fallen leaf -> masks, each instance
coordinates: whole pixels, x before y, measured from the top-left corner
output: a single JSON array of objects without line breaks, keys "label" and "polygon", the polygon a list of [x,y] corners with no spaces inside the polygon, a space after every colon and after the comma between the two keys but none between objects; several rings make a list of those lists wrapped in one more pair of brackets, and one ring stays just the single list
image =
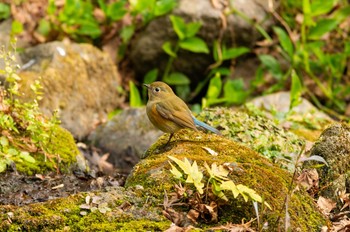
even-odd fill
[{"label": "fallen leaf", "polygon": [[317,202],[317,204],[319,207],[326,215],[330,213],[336,206],[336,202],[333,201],[333,200],[325,198],[321,196],[320,196]]},{"label": "fallen leaf", "polygon": [[302,186],[306,188],[306,190],[310,190],[312,188],[318,188],[319,177],[318,173],[316,169],[304,169],[301,174],[297,177],[297,183]]}]

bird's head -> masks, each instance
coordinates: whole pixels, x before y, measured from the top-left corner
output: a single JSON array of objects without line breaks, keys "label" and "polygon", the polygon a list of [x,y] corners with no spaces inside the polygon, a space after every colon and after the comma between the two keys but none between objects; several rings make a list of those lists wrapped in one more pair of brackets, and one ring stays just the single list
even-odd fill
[{"label": "bird's head", "polygon": [[150,101],[154,100],[163,99],[168,97],[174,95],[174,93],[170,86],[163,82],[158,81],[150,84],[144,84],[145,88],[146,86],[148,90],[148,96]]}]

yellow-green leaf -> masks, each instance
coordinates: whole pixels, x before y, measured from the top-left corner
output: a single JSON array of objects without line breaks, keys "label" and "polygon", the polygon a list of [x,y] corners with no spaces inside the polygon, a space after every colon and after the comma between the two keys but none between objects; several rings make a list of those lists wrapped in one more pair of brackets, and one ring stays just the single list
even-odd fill
[{"label": "yellow-green leaf", "polygon": [[170,171],[173,175],[175,178],[180,179],[182,178],[182,174],[175,166],[174,167],[170,161],[169,162],[170,166],[172,167]]}]

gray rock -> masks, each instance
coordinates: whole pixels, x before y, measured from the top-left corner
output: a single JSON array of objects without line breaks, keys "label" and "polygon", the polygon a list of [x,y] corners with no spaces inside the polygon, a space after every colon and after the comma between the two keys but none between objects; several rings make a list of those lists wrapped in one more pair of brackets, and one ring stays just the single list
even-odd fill
[{"label": "gray rock", "polygon": [[320,194],[328,198],[330,198],[336,201],[339,200],[338,195],[339,191],[350,190],[350,125],[343,123],[336,123],[331,126],[325,130],[322,134],[319,139],[311,149],[311,155],[317,155],[323,157],[327,162],[329,166],[325,166],[318,170],[320,173],[320,186],[321,192]]},{"label": "gray rock", "polygon": [[[221,33],[223,33],[223,40],[229,47],[238,46],[251,46],[260,38],[260,34],[254,27],[254,26],[236,14],[230,14],[227,18],[227,25],[226,29],[222,29],[224,10],[219,8],[214,8],[211,0],[180,0],[178,6],[173,12],[173,14],[183,17],[187,22],[196,21],[202,22],[202,26],[198,36],[204,39],[209,46],[212,46],[213,42],[219,38]],[[130,56],[135,71],[142,76],[151,69],[157,67],[163,70],[169,57],[162,51],[162,44],[167,41],[176,41],[177,37],[173,30],[168,16],[164,16],[150,22],[145,29],[145,30],[138,34],[132,44]],[[187,52],[182,50],[174,63],[174,70],[181,72],[198,81],[204,75],[209,65],[213,63],[212,55],[208,54],[209,55]],[[267,7],[268,1],[252,0],[238,0],[234,1],[234,7],[245,14],[251,19],[258,22],[265,30],[269,30],[273,22],[268,18]]]},{"label": "gray rock", "polygon": [[21,72],[19,74],[22,79],[20,84],[25,92],[23,98],[27,99],[33,96],[29,86],[40,77],[42,77],[41,83],[43,86],[44,97],[40,103],[41,110],[47,115],[51,115],[54,110],[58,109],[59,116],[63,127],[69,130],[76,138],[80,139],[88,135],[95,127],[98,122],[106,120],[108,113],[121,105],[123,101],[123,97],[117,90],[121,83],[121,79],[114,65],[109,56],[91,45],[85,44],[68,44],[60,42],[52,42],[27,49],[20,55],[23,63]]},{"label": "gray rock", "polygon": [[[264,96],[258,97],[252,100],[251,103],[252,103],[259,108],[263,108],[267,110],[268,111],[272,110],[276,110],[278,112],[286,113],[289,111],[290,103],[290,92],[279,92],[271,94]],[[301,115],[305,114],[310,113],[315,117],[320,118],[331,121],[331,118],[311,104],[308,100],[303,98],[301,103],[297,106],[293,108],[293,111],[297,114]]]},{"label": "gray rock", "polygon": [[112,163],[121,171],[128,173],[139,160],[141,156],[150,145],[153,144],[162,133],[151,124],[146,114],[146,108],[130,108],[113,117],[111,120],[104,124],[97,127],[88,138],[89,142],[93,145],[100,148],[104,152],[110,153],[108,161]]}]

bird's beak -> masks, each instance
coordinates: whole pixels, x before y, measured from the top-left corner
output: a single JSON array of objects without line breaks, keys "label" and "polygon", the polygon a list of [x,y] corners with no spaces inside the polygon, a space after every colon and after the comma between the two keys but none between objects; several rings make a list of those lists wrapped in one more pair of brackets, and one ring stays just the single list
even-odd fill
[{"label": "bird's beak", "polygon": [[148,84],[142,84],[146,87],[147,87],[148,90],[150,87],[150,85]]}]

